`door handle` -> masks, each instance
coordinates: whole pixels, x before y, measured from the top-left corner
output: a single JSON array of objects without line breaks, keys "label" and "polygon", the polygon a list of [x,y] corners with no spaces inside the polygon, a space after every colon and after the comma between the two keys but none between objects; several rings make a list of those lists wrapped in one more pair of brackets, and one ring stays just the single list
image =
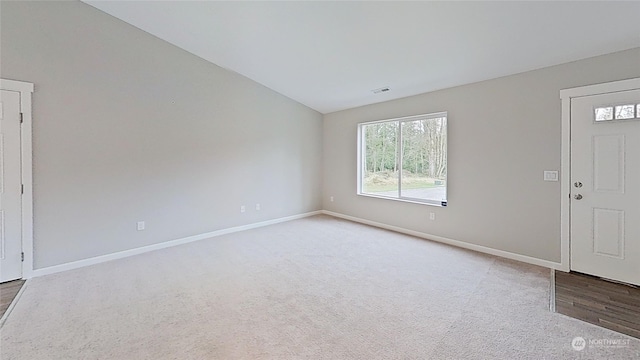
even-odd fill
[{"label": "door handle", "polygon": [[576,200],[580,200],[584,197],[580,194],[576,194],[575,196],[574,194],[574,199]]}]

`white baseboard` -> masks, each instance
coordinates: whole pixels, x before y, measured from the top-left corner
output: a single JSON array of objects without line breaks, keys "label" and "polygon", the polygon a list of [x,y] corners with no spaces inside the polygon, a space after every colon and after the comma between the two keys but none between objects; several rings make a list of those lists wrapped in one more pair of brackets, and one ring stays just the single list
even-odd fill
[{"label": "white baseboard", "polygon": [[321,210],[323,214],[385,229],[425,239],[443,243],[454,246],[506,258],[547,268],[561,270],[563,265],[559,263],[518,254],[461,241],[424,233],[386,224],[368,220],[347,215],[325,210]]},{"label": "white baseboard", "polygon": [[114,253],[33,270],[30,277],[37,277],[97,264],[166,248],[223,235],[256,228],[321,214],[323,214],[381,228],[459,247],[531,264],[553,269],[562,270],[562,265],[558,263],[509,252],[433,235],[351,216],[326,210],[320,210],[251,224],[234,227],[196,235]]},{"label": "white baseboard", "polygon": [[219,230],[164,242],[123,251],[62,264],[38,269],[34,269],[31,273],[31,277],[37,277],[74,269],[132,256],[152,251],[171,247],[227,234],[266,226],[284,222],[316,215],[322,214],[322,211],[315,211],[306,213],[285,217],[229,228]]}]

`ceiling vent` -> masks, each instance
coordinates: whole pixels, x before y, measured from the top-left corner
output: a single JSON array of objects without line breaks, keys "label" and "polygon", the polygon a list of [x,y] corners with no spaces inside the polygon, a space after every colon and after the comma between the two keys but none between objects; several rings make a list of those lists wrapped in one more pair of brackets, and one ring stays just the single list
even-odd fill
[{"label": "ceiling vent", "polygon": [[382,93],[390,91],[390,88],[388,87],[383,87],[381,88],[380,88],[372,90],[373,93],[376,94]]}]

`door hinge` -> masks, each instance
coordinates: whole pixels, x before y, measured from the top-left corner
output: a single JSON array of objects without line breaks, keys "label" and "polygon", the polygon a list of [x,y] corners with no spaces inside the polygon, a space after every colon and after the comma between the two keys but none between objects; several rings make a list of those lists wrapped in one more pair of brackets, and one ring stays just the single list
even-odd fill
[{"label": "door hinge", "polygon": [[20,113],[20,123],[23,123],[23,113]]},{"label": "door hinge", "polygon": [[21,194],[24,194],[24,186],[22,183],[21,188]]},{"label": "door hinge", "polygon": [[24,262],[24,252],[21,252],[21,261]]}]

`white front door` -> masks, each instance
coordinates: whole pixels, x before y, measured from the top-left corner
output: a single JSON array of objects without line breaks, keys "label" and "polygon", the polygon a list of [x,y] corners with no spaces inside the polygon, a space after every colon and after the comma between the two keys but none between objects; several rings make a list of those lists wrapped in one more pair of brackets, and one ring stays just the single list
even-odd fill
[{"label": "white front door", "polygon": [[20,92],[1,90],[0,99],[0,282],[22,278],[22,234],[21,211],[22,202],[21,195],[21,157]]},{"label": "white front door", "polygon": [[640,285],[640,90],[634,90],[571,98],[571,199],[570,242],[571,270],[628,283]]}]

